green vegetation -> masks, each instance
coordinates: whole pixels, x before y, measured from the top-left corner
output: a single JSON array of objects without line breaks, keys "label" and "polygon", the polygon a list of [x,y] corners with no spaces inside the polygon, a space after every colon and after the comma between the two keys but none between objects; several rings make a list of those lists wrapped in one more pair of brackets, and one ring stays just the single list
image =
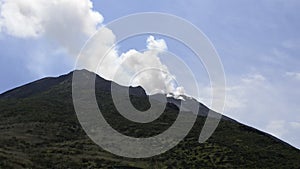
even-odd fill
[{"label": "green vegetation", "polygon": [[[80,126],[73,108],[71,93],[71,82],[72,74],[54,79],[46,79],[25,86],[1,95],[0,96],[0,168],[114,168],[208,168],[300,168],[300,151],[293,147],[265,133],[231,120],[222,120],[214,134],[208,141],[203,144],[199,144],[197,140],[205,119],[204,117],[199,116],[193,128],[187,137],[171,150],[163,154],[151,158],[143,159],[130,159],[116,156],[103,150],[89,139]],[[147,137],[155,135],[167,129],[173,123],[177,116],[178,110],[174,105],[168,105],[164,113],[156,120],[148,124],[138,124],[127,120],[117,113],[111,99],[110,93],[98,87],[96,91],[98,103],[107,121],[117,130],[129,136],[142,137]],[[131,96],[131,99],[136,107],[140,109],[147,109],[150,105],[145,97]],[[52,87],[46,87],[48,82]]]}]

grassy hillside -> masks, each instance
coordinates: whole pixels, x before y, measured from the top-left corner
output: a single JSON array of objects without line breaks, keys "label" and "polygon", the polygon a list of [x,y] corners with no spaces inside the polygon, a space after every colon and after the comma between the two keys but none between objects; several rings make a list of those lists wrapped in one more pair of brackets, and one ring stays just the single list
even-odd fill
[{"label": "grassy hillside", "polygon": [[[148,159],[130,159],[116,156],[103,150],[89,139],[79,124],[72,104],[71,87],[72,73],[58,78],[46,78],[0,95],[0,168],[122,168],[289,168],[300,168],[300,151],[278,139],[255,129],[231,120],[222,120],[212,137],[202,145],[197,142],[205,117],[199,116],[189,135],[175,147],[166,153]],[[148,124],[138,124],[125,119],[118,113],[112,103],[111,96],[106,87],[111,84],[98,77],[96,84],[96,92],[98,103],[107,121],[117,130],[129,136],[142,137],[147,137],[155,135],[167,129],[177,117],[178,109],[175,105],[169,104],[160,118]],[[147,98],[134,95],[130,97],[137,109],[147,109],[149,105]]]}]

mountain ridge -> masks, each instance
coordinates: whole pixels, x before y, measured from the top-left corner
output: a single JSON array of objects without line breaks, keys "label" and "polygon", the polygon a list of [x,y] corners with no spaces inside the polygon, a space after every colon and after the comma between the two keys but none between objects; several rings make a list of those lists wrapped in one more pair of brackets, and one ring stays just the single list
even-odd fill
[{"label": "mountain ridge", "polygon": [[[104,90],[103,89],[108,92],[111,90],[110,86],[112,85],[109,83],[114,83],[122,87],[127,87],[127,86],[123,86],[111,81],[104,78],[100,76],[93,72],[89,71],[85,69],[80,69],[82,70],[78,70],[70,71],[69,73],[55,77],[46,77],[20,86],[9,90],[4,92],[0,94],[0,99],[7,98],[22,98],[34,95],[35,94],[42,92],[44,92],[54,86],[64,81],[72,81],[73,73],[76,71],[78,71],[91,74],[96,75],[96,80],[102,81],[99,83],[106,83],[104,89],[102,85],[100,90]],[[134,86],[128,86],[130,92],[128,93],[133,94],[140,96],[148,96],[143,88],[140,86],[132,87]],[[176,99],[173,97],[168,97],[167,99],[168,103],[172,103],[173,104],[178,108],[180,107],[180,99]],[[245,124],[224,115],[222,115],[222,119],[227,120],[245,125]],[[263,133],[279,140],[288,145],[293,147],[297,149],[297,148],[290,144],[266,132],[260,131]],[[196,101],[200,104],[199,108],[201,109],[202,108],[206,110],[198,112],[208,112],[209,108],[205,105],[200,102]],[[21,90],[27,90],[28,92],[28,86],[29,87],[35,89],[29,89],[29,92],[24,94],[19,95],[18,91]],[[37,88],[35,87],[41,84],[45,83],[45,81],[47,81],[45,86],[42,86]],[[199,115],[206,117],[207,113]],[[247,126],[257,130],[259,130],[253,127],[249,126]]]},{"label": "mountain ridge", "polygon": [[[71,94],[72,72],[55,78],[45,78],[5,92],[0,95],[0,141],[0,167],[11,168],[21,168],[37,166],[33,168],[81,168],[92,167],[96,168],[125,167],[152,168],[153,164],[160,168],[189,166],[189,168],[257,168],[299,168],[300,153],[298,149],[271,135],[240,123],[228,117],[223,116],[217,130],[207,142],[199,144],[197,139],[209,109],[205,106],[199,109],[199,116],[191,132],[180,144],[166,153],[152,158],[142,160],[121,158],[104,151],[90,140],[81,128],[73,108]],[[148,137],[159,133],[167,129],[177,117],[179,104],[170,99],[165,111],[159,119],[144,126],[124,120],[116,111],[112,104],[110,93],[110,82],[100,77],[95,80],[96,86],[95,91],[100,109],[104,109],[103,113],[108,121],[112,123],[115,128],[122,133],[129,136]],[[136,107],[143,110],[149,107],[148,97],[141,87],[129,87],[131,94],[131,100]]]}]

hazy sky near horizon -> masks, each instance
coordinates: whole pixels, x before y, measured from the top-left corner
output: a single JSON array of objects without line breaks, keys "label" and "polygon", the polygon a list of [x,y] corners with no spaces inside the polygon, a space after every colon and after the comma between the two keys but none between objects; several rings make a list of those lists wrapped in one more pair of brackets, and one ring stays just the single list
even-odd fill
[{"label": "hazy sky near horizon", "polygon": [[[162,12],[172,14],[184,18],[195,25],[204,32],[214,45],[222,61],[227,79],[227,97],[225,109],[225,114],[241,122],[272,134],[300,149],[300,90],[298,90],[300,83],[300,1],[294,0],[272,0],[250,1],[230,0],[226,1],[206,0],[202,1],[192,0],[184,1],[176,0],[154,1],[126,0],[93,1],[92,7],[89,0],[71,0],[55,5],[43,0],[32,0],[25,3],[21,0],[0,0],[0,93],[40,78],[48,76],[57,76],[71,71],[74,67],[74,57],[69,56],[77,52],[85,41],[96,29],[97,25],[106,24],[120,17],[139,12]],[[162,37],[158,37],[153,41],[146,42],[148,36],[144,36],[120,46],[118,58],[129,49],[145,49],[151,51],[151,45],[166,48],[170,51],[179,55],[184,60],[189,62],[187,54],[183,52],[169,39]],[[208,86],[202,86],[204,93],[209,91]],[[145,52],[138,53],[145,57],[149,55]],[[41,8],[48,5],[47,10]],[[203,103],[209,104],[204,98]],[[64,27],[56,25],[65,25]]]}]

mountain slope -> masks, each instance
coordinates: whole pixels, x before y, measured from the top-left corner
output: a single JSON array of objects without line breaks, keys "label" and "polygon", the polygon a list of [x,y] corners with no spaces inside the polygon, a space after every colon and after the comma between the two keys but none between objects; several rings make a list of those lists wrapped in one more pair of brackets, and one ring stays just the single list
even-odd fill
[{"label": "mountain slope", "polygon": [[[284,142],[270,135],[239,123],[229,118],[224,116],[212,137],[203,144],[198,143],[198,137],[209,109],[200,103],[199,115],[194,126],[186,138],[175,147],[166,153],[148,159],[131,159],[115,156],[103,150],[89,139],[78,122],[72,103],[71,85],[73,72],[56,78],[46,78],[1,94],[0,99],[0,168],[300,168],[300,151]],[[178,100],[169,99],[165,112],[157,119],[150,123],[142,124],[132,122],[122,117],[113,105],[110,93],[110,82],[98,76],[96,80],[96,94],[98,103],[107,121],[113,128],[126,135],[138,137],[148,137],[161,133],[172,125],[178,114]],[[149,108],[148,98],[141,87],[134,88],[130,87],[130,91],[132,104],[138,109],[145,110]],[[81,73],[90,73],[82,69]]]}]

